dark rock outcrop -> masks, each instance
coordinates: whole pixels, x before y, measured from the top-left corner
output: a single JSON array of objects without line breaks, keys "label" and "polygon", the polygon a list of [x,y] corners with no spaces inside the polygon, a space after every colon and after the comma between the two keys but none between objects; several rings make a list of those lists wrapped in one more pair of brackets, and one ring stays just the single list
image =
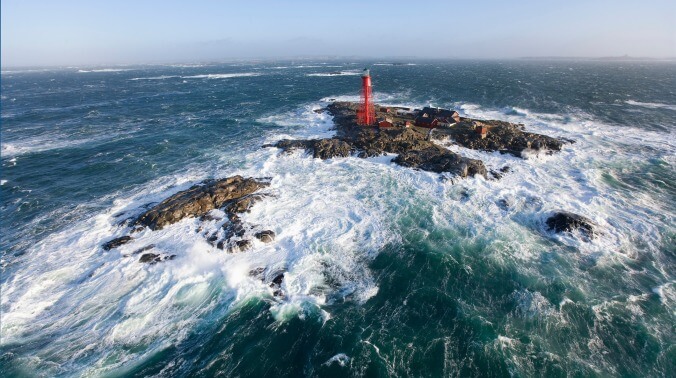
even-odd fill
[{"label": "dark rock outcrop", "polygon": [[141,256],[139,260],[140,263],[155,263],[161,261],[161,258],[159,254],[147,253]]},{"label": "dark rock outcrop", "polygon": [[266,230],[255,233],[254,236],[255,237],[262,242],[267,243],[273,242],[275,238],[275,234],[273,231],[269,230]]},{"label": "dark rock outcrop", "polygon": [[133,240],[130,236],[123,236],[111,240],[103,244],[102,243],[102,248],[107,251],[125,244]]},{"label": "dark rock outcrop", "polygon": [[188,217],[200,217],[215,209],[221,208],[229,201],[239,199],[252,193],[261,188],[266,187],[268,183],[251,178],[244,178],[239,175],[219,180],[208,180],[176,194],[166,199],[139,216],[134,223],[138,225],[146,226],[153,230],[157,230]]},{"label": "dark rock outcrop", "polygon": [[273,279],[269,286],[273,291],[273,296],[279,297],[283,297],[284,293],[281,287],[282,284],[284,279],[284,273],[278,273]]},{"label": "dark rock outcrop", "polygon": [[566,211],[559,211],[549,217],[546,221],[549,230],[559,233],[562,232],[570,232],[578,230],[585,236],[592,239],[595,235],[595,230],[597,226],[593,221],[585,217]]}]

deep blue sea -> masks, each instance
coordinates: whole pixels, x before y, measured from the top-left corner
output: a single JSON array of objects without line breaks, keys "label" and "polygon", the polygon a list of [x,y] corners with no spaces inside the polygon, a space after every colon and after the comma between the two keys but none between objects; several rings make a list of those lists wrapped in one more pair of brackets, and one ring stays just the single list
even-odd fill
[{"label": "deep blue sea", "polygon": [[[3,68],[1,79],[1,241],[0,370],[2,377],[186,377],[285,377],[580,376],[673,377],[676,370],[676,64],[653,62],[540,61],[438,61],[382,62],[305,60],[217,64],[15,70]],[[367,65],[371,70],[376,101],[385,105],[452,107],[465,116],[523,123],[528,131],[577,140],[558,153],[515,156],[469,150],[447,143],[448,148],[464,156],[482,159],[489,168],[512,167],[501,180],[458,179],[391,164],[392,156],[319,160],[300,151],[287,155],[261,145],[285,138],[330,137],[334,132],[329,114],[313,112],[333,100],[358,100],[361,70]],[[159,231],[142,230],[130,244],[105,252],[100,244],[130,231],[119,223],[121,214],[138,214],[144,205],[159,201],[202,180],[237,175],[271,178],[270,195],[242,217],[245,222],[274,229],[276,240],[233,255],[211,246],[197,230],[201,221],[189,218]],[[546,231],[545,219],[559,209],[584,215],[598,224],[601,234],[592,240]],[[283,298],[273,296],[268,285],[247,273],[256,268],[285,271]],[[150,266],[129,253],[148,244],[177,258]]]}]

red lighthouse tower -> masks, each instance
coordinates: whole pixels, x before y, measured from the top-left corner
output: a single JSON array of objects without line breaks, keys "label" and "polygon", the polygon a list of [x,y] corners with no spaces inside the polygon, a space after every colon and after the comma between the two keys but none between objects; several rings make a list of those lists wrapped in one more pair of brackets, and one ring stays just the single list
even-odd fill
[{"label": "red lighthouse tower", "polygon": [[367,126],[375,124],[375,109],[372,100],[372,89],[370,73],[368,69],[364,69],[362,76],[362,87],[361,102],[360,107],[357,111],[357,121],[358,125],[362,125]]}]

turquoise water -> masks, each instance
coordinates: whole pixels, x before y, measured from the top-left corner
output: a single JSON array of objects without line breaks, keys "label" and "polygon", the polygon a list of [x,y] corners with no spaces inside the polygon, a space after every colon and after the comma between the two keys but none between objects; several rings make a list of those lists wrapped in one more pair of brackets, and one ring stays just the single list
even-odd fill
[{"label": "turquoise water", "polygon": [[[0,369],[8,376],[667,376],[675,370],[675,185],[676,65],[656,63],[423,61],[402,65],[367,62],[306,61],[226,64],[2,71],[2,171],[1,176],[2,245]],[[413,106],[433,105],[457,109],[462,115],[523,123],[528,130],[577,140],[557,155],[527,154],[527,159],[448,146],[464,156],[483,159],[489,168],[512,167],[500,181],[475,178],[460,180],[390,164],[391,157],[314,160],[301,152],[285,155],[259,146],[284,138],[332,136],[330,116],[313,112],[331,99],[358,100],[359,71],[369,64],[377,102]],[[144,231],[132,243],[105,253],[100,244],[129,231],[118,224],[122,215],[139,214],[142,205],[158,201],[201,180],[238,174],[272,178],[269,196],[242,219],[274,230],[278,236],[273,244],[256,243],[250,252],[229,255],[209,245],[195,228],[216,226],[189,219],[158,232]],[[561,208],[587,216],[600,225],[602,234],[591,242],[547,232],[543,220]],[[178,255],[175,260],[148,266],[124,255],[152,242],[159,251]],[[247,273],[254,268],[285,272],[285,298],[275,298],[267,285]]]}]

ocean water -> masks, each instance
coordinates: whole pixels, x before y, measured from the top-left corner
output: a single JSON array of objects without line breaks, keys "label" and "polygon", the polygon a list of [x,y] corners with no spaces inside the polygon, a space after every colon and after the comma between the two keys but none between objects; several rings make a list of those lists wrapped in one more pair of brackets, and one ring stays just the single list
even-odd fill
[{"label": "ocean water", "polygon": [[[111,67],[2,71],[0,209],[2,215],[0,334],[0,371],[4,377],[258,376],[673,376],[676,366],[676,236],[674,227],[676,212],[676,65],[668,63],[544,61],[421,61],[395,65],[382,62],[278,62],[225,64]],[[457,109],[462,115],[523,123],[528,131],[577,140],[559,153],[517,157],[447,146],[465,156],[482,159],[489,168],[512,167],[502,180],[461,179],[399,167],[390,162],[393,156],[317,160],[300,151],[287,155],[260,146],[284,138],[326,137],[333,134],[330,116],[313,112],[332,99],[358,100],[359,70],[369,65],[378,103],[415,106],[431,105]],[[106,252],[100,244],[128,232],[119,220],[201,180],[236,175],[272,178],[268,197],[243,216],[244,221],[274,230],[278,238],[271,244],[257,243],[246,253],[228,254],[209,245],[195,230],[201,222],[190,218],[157,232],[142,231],[131,244]],[[588,243],[573,235],[556,235],[546,231],[545,219],[559,209],[587,216],[600,225],[601,235]],[[178,256],[174,260],[146,266],[126,254],[151,243],[160,251]],[[275,298],[267,285],[247,273],[265,267],[268,276],[285,270],[284,298]]]}]

